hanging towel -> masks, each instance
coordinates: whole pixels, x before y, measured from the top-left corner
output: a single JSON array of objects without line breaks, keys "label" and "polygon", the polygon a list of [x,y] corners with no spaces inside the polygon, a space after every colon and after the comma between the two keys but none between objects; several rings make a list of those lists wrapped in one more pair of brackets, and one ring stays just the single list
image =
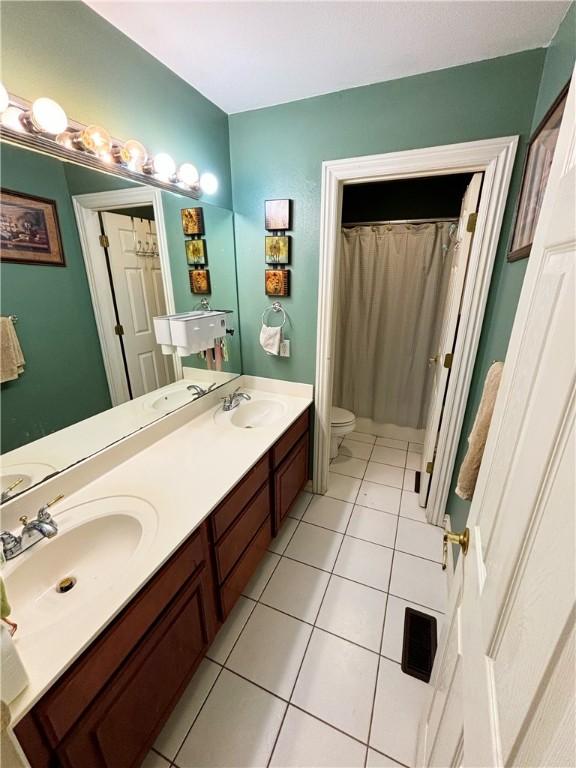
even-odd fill
[{"label": "hanging towel", "polygon": [[486,440],[492,417],[496,398],[500,383],[503,366],[503,362],[494,362],[487,373],[481,400],[473,427],[468,439],[469,447],[461,466],[455,492],[461,499],[468,500],[472,499],[485,446]]},{"label": "hanging towel", "polygon": [[260,337],[260,345],[267,354],[272,355],[279,355],[282,338],[282,326],[269,327],[263,323],[261,330]]},{"label": "hanging towel", "polygon": [[0,383],[15,380],[23,373],[25,361],[22,352],[12,319],[9,317],[0,317]]}]

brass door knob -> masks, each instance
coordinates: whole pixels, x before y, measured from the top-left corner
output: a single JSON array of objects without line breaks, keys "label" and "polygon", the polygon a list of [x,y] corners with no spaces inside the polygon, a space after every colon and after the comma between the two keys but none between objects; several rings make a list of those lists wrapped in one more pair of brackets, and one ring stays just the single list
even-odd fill
[{"label": "brass door knob", "polygon": [[470,536],[469,528],[467,527],[461,533],[451,532],[445,532],[443,538],[443,554],[442,569],[445,570],[447,566],[448,550],[448,543],[457,544],[459,545],[464,556],[467,554],[469,546]]}]

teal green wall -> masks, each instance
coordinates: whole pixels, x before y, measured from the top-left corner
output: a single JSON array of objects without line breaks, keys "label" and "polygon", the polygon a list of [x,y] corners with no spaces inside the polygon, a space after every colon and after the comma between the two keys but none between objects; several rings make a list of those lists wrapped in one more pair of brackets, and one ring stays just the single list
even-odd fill
[{"label": "teal green wall", "polygon": [[[231,211],[219,207],[203,205],[208,268],[211,280],[211,294],[206,296],[213,309],[228,309],[234,311],[227,319],[227,327],[235,329],[239,329],[238,318],[239,311],[236,284],[236,269],[234,239],[234,217]],[[162,191],[163,206],[166,228],[176,311],[181,312],[198,309],[202,296],[190,293],[189,274],[181,222],[181,209],[185,207],[193,207],[197,204],[189,198]],[[233,336],[227,336],[227,342],[229,361],[223,365],[223,370],[240,374],[242,370],[240,340],[237,331]],[[183,364],[206,369],[206,363],[194,355],[183,359]]]},{"label": "teal green wall", "polygon": [[573,2],[546,52],[542,76],[535,110],[532,123],[532,130],[536,128],[562,89],[570,79],[574,68],[576,51],[576,3]]},{"label": "teal green wall", "polygon": [[[208,201],[231,209],[231,195],[227,115],[171,71],[81,2],[16,2],[3,0],[1,7],[1,58],[2,79],[9,91],[31,100],[39,96],[49,96],[60,102],[70,117],[79,121],[104,125],[112,135],[122,139],[135,138],[143,142],[151,153],[166,151],[178,162],[191,161],[201,170],[214,172],[219,180],[219,191]],[[190,39],[193,46],[194,29],[190,29]]]},{"label": "teal green wall", "polygon": [[45,156],[0,144],[2,187],[55,200],[66,264],[65,268],[9,263],[0,264],[1,295],[2,313],[18,315],[17,331],[26,361],[24,374],[16,380],[1,385],[1,452],[5,452],[102,411],[111,406],[83,260],[63,163]]},{"label": "teal green wall", "polygon": [[[230,116],[230,132],[239,289],[244,372],[250,374],[314,382],[315,362],[321,163],[325,160],[519,134],[521,142],[496,265],[480,356],[503,357],[524,272],[524,265],[508,265],[504,259],[526,140],[529,136],[545,52],[536,50],[500,58]],[[283,301],[292,319],[292,358],[283,360],[266,356],[257,344],[262,310],[269,303],[264,293],[264,199],[286,197],[294,199],[292,297]]]}]

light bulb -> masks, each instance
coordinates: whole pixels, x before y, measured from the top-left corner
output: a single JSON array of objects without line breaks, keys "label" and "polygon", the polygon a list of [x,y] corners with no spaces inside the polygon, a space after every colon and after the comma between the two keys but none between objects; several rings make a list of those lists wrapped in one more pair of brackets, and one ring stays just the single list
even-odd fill
[{"label": "light bulb", "polygon": [[100,126],[94,125],[90,125],[80,132],[78,139],[81,146],[88,151],[100,155],[104,155],[110,152],[111,146],[111,139],[109,134],[105,129]]},{"label": "light bulb", "polygon": [[70,132],[66,131],[57,135],[55,139],[56,143],[68,150],[72,150],[75,148],[74,139],[74,135]]},{"label": "light bulb", "polygon": [[156,175],[160,178],[168,181],[174,174],[176,167],[174,160],[166,153],[160,153],[155,155],[153,161],[153,168]]},{"label": "light bulb", "polygon": [[201,175],[200,180],[200,186],[203,192],[210,195],[214,194],[218,188],[218,181],[216,176],[212,173],[206,172]]},{"label": "light bulb", "polygon": [[129,164],[130,158],[129,152],[122,146],[117,144],[112,146],[111,153],[111,157],[117,164],[125,166]]},{"label": "light bulb", "polygon": [[131,170],[138,172],[142,171],[142,167],[146,161],[148,154],[146,148],[139,141],[130,139],[125,142],[123,148],[129,157],[128,166]]},{"label": "light bulb", "polygon": [[13,131],[24,132],[24,127],[22,123],[22,118],[24,115],[24,111],[16,106],[8,106],[6,110],[2,113],[1,123],[4,127],[13,130]]},{"label": "light bulb", "polygon": [[66,114],[62,107],[53,100],[42,96],[34,101],[30,113],[27,114],[34,130],[54,135],[61,133],[67,128],[68,122]]},{"label": "light bulb", "polygon": [[194,165],[190,163],[183,163],[178,170],[178,177],[179,181],[188,186],[192,187],[197,184],[199,179],[199,175],[198,171]]},{"label": "light bulb", "polygon": [[6,110],[9,105],[9,95],[4,85],[0,82],[0,115]]}]

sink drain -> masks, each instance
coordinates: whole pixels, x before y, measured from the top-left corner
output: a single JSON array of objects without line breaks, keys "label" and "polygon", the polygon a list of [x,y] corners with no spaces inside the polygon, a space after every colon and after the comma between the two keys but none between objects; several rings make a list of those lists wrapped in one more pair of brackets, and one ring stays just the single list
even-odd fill
[{"label": "sink drain", "polygon": [[70,576],[62,579],[57,583],[56,587],[56,591],[61,594],[65,593],[71,590],[75,585],[77,581],[76,577]]}]

